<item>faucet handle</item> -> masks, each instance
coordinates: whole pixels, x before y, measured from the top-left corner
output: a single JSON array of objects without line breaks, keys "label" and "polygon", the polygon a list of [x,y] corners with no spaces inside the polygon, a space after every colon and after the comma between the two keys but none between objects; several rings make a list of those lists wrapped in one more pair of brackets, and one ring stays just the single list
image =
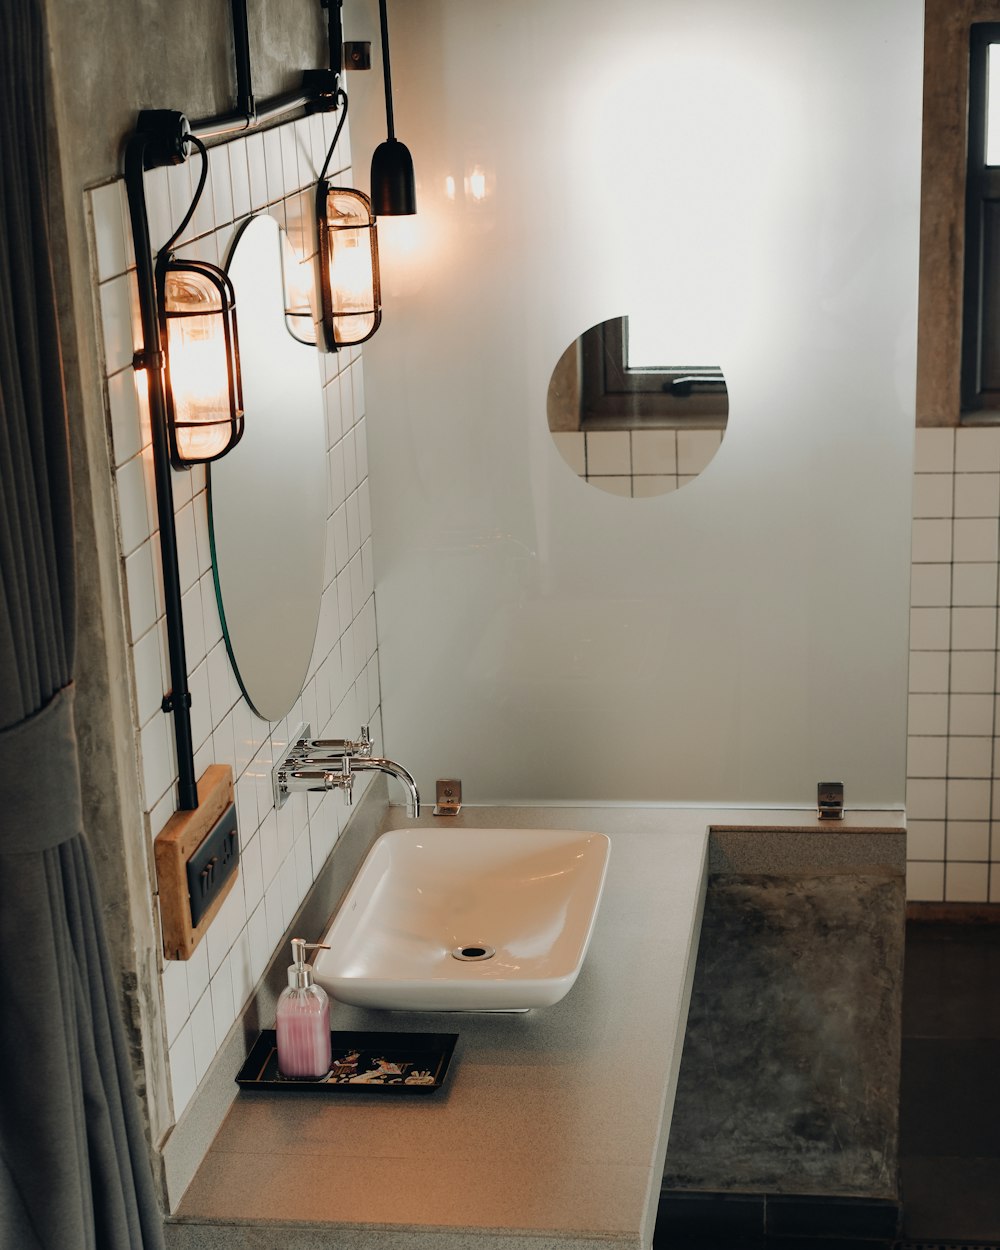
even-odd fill
[{"label": "faucet handle", "polygon": [[304,761],[317,763],[334,761],[351,756],[358,758],[371,758],[373,746],[368,725],[364,725],[360,728],[358,740],[342,739],[305,739],[296,744],[295,754]]},{"label": "faucet handle", "polygon": [[343,790],[345,805],[352,806],[353,798],[353,792],[354,774],[351,769],[351,763],[350,756],[345,754],[341,761],[341,771],[325,770],[323,774],[323,782],[325,790],[338,789]]}]

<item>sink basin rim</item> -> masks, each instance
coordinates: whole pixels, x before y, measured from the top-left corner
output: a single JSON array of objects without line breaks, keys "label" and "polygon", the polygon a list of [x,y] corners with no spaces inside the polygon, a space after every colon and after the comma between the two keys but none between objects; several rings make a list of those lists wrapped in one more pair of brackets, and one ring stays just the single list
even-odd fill
[{"label": "sink basin rim", "polygon": [[[417,1011],[519,1011],[556,1004],[573,986],[584,961],[598,916],[612,840],[606,834],[574,829],[484,829],[411,827],[386,831],[373,844],[321,940],[332,948],[316,953],[314,977],[337,1000],[359,1006]],[[450,957],[463,943],[495,946],[496,959],[464,961]],[[470,899],[467,919],[455,919]]]}]

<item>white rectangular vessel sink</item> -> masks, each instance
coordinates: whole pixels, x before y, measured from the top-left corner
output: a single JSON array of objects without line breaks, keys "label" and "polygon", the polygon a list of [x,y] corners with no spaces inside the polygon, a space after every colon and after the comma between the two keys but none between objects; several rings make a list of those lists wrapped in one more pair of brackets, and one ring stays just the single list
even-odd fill
[{"label": "white rectangular vessel sink", "polygon": [[386,832],[372,847],[323,940],[331,949],[320,951],[314,965],[315,979],[340,1001],[366,1007],[428,1011],[516,1011],[552,1005],[565,996],[577,978],[590,942],[603,887],[611,840],[604,834],[558,830],[409,828]]}]

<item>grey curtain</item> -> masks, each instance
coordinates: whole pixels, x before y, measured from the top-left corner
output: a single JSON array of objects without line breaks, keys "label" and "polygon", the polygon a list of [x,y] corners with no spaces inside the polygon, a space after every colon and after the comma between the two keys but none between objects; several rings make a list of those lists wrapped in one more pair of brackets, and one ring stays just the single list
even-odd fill
[{"label": "grey curtain", "polygon": [[66,416],[47,230],[46,53],[41,0],[4,0],[0,7],[0,1246],[5,1250],[126,1250],[162,1246],[161,1227],[118,1005],[102,932],[101,911],[82,827],[77,752],[73,724],[73,684],[75,605],[73,530]]}]

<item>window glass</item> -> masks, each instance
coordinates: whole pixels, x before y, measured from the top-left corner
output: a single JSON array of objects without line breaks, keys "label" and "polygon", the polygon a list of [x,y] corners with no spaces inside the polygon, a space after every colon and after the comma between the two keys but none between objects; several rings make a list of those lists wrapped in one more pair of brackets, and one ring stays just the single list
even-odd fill
[{"label": "window glass", "polygon": [[1000,43],[990,43],[987,52],[986,117],[986,149],[985,162],[987,166],[1000,166]]}]

